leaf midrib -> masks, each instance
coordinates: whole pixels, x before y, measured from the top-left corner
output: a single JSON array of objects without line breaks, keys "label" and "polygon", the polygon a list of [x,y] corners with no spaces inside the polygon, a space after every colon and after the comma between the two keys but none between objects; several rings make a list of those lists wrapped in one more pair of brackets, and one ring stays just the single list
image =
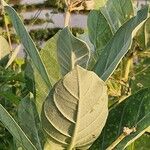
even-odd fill
[{"label": "leaf midrib", "polygon": [[80,118],[79,120],[81,112],[80,109],[79,110],[82,100],[80,100],[81,98],[80,90],[81,92],[80,81],[79,71],[77,68],[77,76],[78,86],[78,90],[79,94],[78,92],[79,101],[78,99],[77,113],[76,121],[74,130],[70,144],[68,148],[66,149],[68,150],[72,150],[74,147],[77,135],[77,131],[78,133]]}]

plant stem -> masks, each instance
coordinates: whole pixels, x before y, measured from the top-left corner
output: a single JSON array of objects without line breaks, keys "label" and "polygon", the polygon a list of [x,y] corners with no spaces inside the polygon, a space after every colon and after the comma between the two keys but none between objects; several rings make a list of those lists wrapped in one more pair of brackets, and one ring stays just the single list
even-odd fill
[{"label": "plant stem", "polygon": [[130,69],[133,63],[133,57],[132,56],[130,57],[129,58],[127,61],[125,72],[123,80],[126,82],[127,82],[129,77]]},{"label": "plant stem", "polygon": [[125,138],[125,136],[123,132],[117,139],[117,140],[112,143],[106,150],[110,150],[114,149],[117,144]]},{"label": "plant stem", "polygon": [[11,43],[10,34],[7,22],[4,8],[3,2],[1,0],[2,9],[2,13],[4,17],[5,28],[6,30],[7,35],[10,48],[10,52],[12,52],[12,44]]},{"label": "plant stem", "polygon": [[71,14],[70,10],[67,8],[66,10],[65,17],[65,21],[64,25],[65,27],[69,26]]},{"label": "plant stem", "polygon": [[129,135],[134,132],[136,132],[136,128],[134,127],[130,129],[131,128],[125,127],[123,129],[123,133],[113,142],[110,146],[105,149],[107,150],[111,150],[115,148],[123,139]]}]

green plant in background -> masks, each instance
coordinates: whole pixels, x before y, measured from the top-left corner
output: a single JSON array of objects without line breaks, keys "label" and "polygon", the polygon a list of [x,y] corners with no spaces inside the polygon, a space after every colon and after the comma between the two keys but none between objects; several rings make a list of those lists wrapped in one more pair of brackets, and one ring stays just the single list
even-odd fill
[{"label": "green plant in background", "polygon": [[[140,136],[145,137],[145,132],[149,132],[150,122],[150,89],[148,84],[146,88],[137,91],[133,83],[128,88],[128,82],[135,78],[135,83],[139,74],[131,78],[129,74],[135,58],[139,58],[145,54],[145,52],[149,53],[148,5],[139,11],[133,10],[133,3],[129,0],[108,0],[106,4],[102,3],[100,9],[91,11],[88,17],[88,33],[77,37],[73,36],[69,28],[66,27],[60,31],[53,37],[45,43],[45,45],[39,53],[34,43],[15,10],[4,2],[2,3],[29,57],[25,58],[24,65],[18,72],[22,74],[24,81],[24,89],[20,91],[20,95],[16,94],[17,99],[19,97],[16,109],[17,113],[12,117],[3,104],[0,104],[0,120],[13,136],[12,148],[16,149],[20,148],[29,150],[58,149],[92,149],[94,150],[99,149],[106,150],[131,148],[130,144],[137,143]],[[66,18],[65,25],[68,25],[72,9],[72,6],[80,7],[84,4],[79,1],[66,1]],[[12,63],[16,56],[16,50],[8,62],[9,70],[13,65]],[[108,96],[106,85],[107,83],[109,93],[120,92],[119,96],[114,94]],[[133,94],[124,92],[132,88]],[[9,99],[4,93],[3,98],[13,100],[11,95]],[[143,41],[140,41],[141,37],[144,37]],[[3,68],[3,72],[8,71]],[[141,69],[139,66],[135,69]],[[139,49],[143,49],[142,53]],[[2,66],[6,66],[4,62]],[[144,147],[147,147],[146,142]]]}]

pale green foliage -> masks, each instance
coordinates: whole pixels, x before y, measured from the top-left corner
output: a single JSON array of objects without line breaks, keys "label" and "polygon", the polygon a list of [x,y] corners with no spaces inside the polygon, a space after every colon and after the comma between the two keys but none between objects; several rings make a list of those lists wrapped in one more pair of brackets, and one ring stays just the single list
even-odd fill
[{"label": "pale green foliage", "polygon": [[57,57],[57,42],[60,32],[57,33],[50,39],[46,42],[44,46],[40,52],[40,54],[44,64],[45,64],[45,66],[47,69],[48,75],[50,79],[52,86],[60,79],[62,75],[61,74],[60,67]]},{"label": "pale green foliage", "polygon": [[62,79],[58,82],[54,88],[50,93],[43,106],[42,117],[42,121],[43,127],[45,131],[48,135],[49,142],[51,142],[51,146],[53,150],[58,149],[63,149],[63,147],[70,150],[74,148],[81,149],[85,149],[89,147],[93,142],[99,136],[104,125],[108,114],[108,102],[107,89],[105,84],[94,72],[88,71],[78,66],[77,66]]},{"label": "pale green foliage", "polygon": [[[50,80],[52,86],[61,78],[61,73],[60,68],[57,57],[57,42],[59,34],[58,32],[56,35],[47,41],[40,52],[40,55],[42,59],[44,64],[47,69],[48,76]],[[36,103],[39,114],[41,113],[41,111],[43,103],[47,96],[51,88],[51,87],[47,86],[43,79],[40,75],[37,69],[35,67],[34,69],[34,79],[33,83],[35,80],[36,94]],[[31,70],[27,71],[30,72],[31,72]]]},{"label": "pale green foliage", "polygon": [[10,49],[9,45],[7,41],[4,37],[0,36],[0,60],[6,56],[10,53]]}]

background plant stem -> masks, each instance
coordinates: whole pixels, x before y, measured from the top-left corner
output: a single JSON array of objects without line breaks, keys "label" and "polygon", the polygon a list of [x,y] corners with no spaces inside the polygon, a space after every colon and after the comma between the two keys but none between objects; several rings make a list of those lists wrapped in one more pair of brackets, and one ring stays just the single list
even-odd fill
[{"label": "background plant stem", "polygon": [[64,25],[65,27],[69,26],[70,21],[71,13],[67,7],[65,15],[65,21]]},{"label": "background plant stem", "polygon": [[10,52],[12,52],[12,42],[11,44],[10,34],[7,22],[4,8],[3,3],[1,0],[2,10],[2,14],[4,18],[5,27],[7,35],[10,48]]},{"label": "background plant stem", "polygon": [[129,77],[130,69],[132,65],[133,61],[133,57],[129,57],[127,61],[126,67],[125,70],[124,78],[123,78],[125,82],[127,82]]},{"label": "background plant stem", "polygon": [[123,140],[126,136],[125,136],[123,132],[117,139],[117,140],[112,143],[106,150],[110,150],[114,149],[116,145],[118,145],[119,142]]}]

